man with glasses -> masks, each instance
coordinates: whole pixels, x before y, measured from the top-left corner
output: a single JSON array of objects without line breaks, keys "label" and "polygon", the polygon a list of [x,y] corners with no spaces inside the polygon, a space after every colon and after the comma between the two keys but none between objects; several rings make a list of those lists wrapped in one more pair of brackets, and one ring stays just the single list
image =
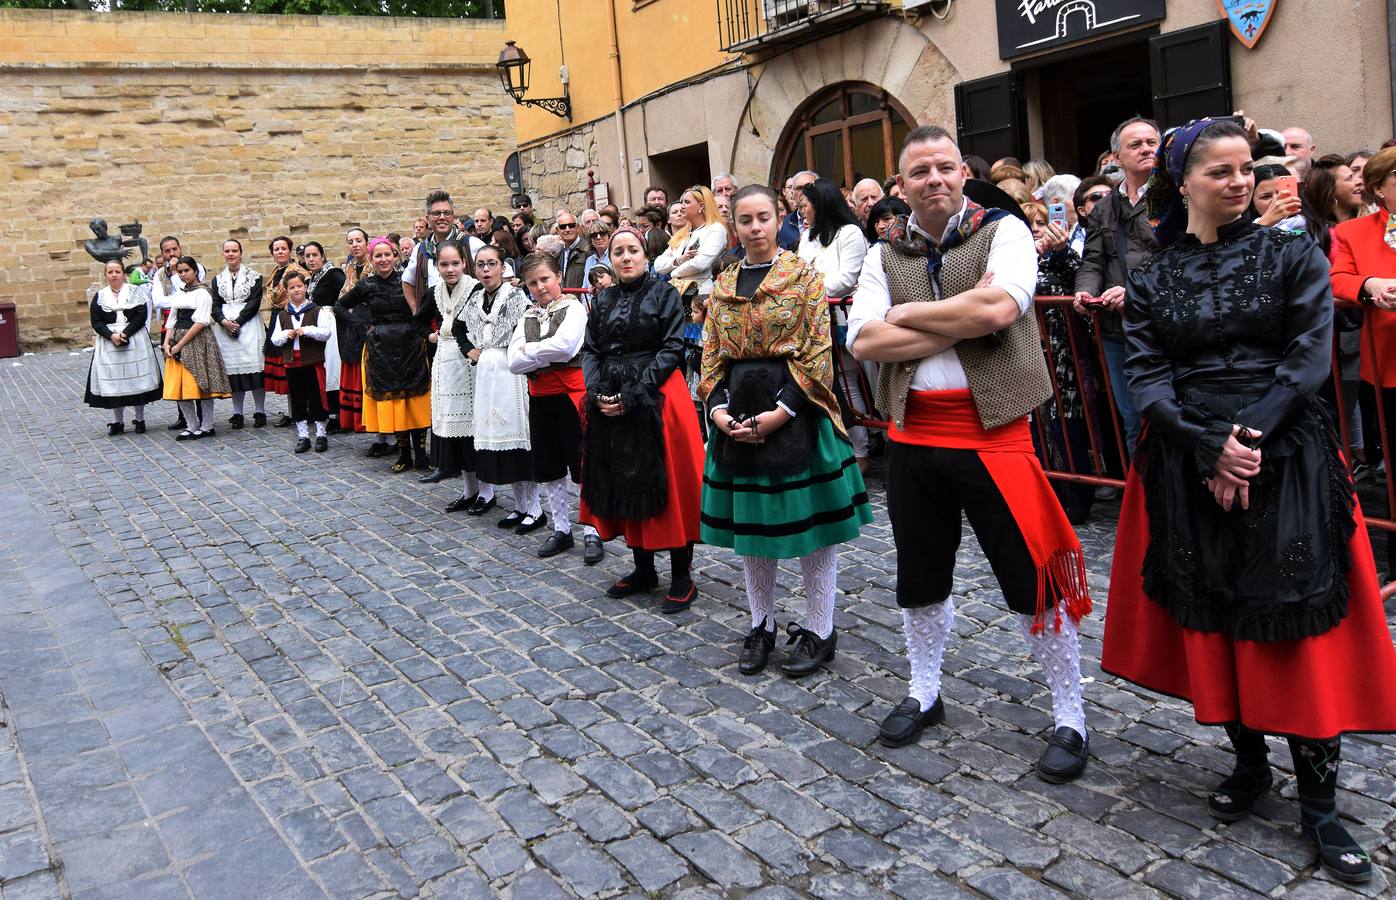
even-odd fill
[{"label": "man with glasses", "polygon": [[563,288],[580,288],[585,286],[585,262],[589,251],[580,232],[577,218],[564,209],[558,213],[555,222],[558,237],[562,240],[564,246],[559,261],[563,274]]},{"label": "man with glasses", "polygon": [[435,264],[436,252],[442,243],[449,240],[463,244],[468,239],[471,258],[485,244],[478,239],[462,233],[454,216],[451,198],[446,191],[438,189],[431,192],[426,199],[426,217],[431,230],[427,238],[418,242],[404,269],[401,280],[404,296],[413,310],[418,309],[419,301],[441,280]]}]

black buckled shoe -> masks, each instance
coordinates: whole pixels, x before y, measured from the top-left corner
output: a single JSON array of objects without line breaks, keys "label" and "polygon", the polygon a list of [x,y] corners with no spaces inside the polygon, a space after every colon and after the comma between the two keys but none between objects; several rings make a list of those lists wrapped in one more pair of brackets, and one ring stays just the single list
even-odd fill
[{"label": "black buckled shoe", "polygon": [[520,510],[516,509],[498,521],[496,524],[498,528],[511,530],[518,527],[526,518],[526,514]]},{"label": "black buckled shoe", "polygon": [[378,458],[389,455],[393,452],[395,448],[386,442],[373,442],[365,453],[366,458]]},{"label": "black buckled shoe", "polygon": [[495,496],[491,496],[488,500],[481,499],[477,496],[474,502],[467,511],[467,514],[473,516],[480,516],[495,508],[497,504],[497,500]]},{"label": "black buckled shoe", "polygon": [[1250,813],[1255,803],[1273,784],[1273,776],[1267,762],[1263,770],[1255,770],[1239,765],[1234,769],[1233,773],[1220,783],[1208,796],[1208,810],[1213,817],[1224,822],[1238,821]]},{"label": "black buckled shoe", "polygon": [[282,414],[275,424],[275,427],[280,428],[288,427],[294,424],[294,420],[287,414]]},{"label": "black buckled shoe", "polygon": [[478,495],[473,495],[469,497],[460,497],[452,501],[445,506],[445,512],[452,513],[463,511],[468,511],[474,505],[478,498]]},{"label": "black buckled shoe", "polygon": [[601,562],[605,555],[604,544],[598,536],[594,535],[586,535],[584,538],[584,544],[583,563],[589,566]]},{"label": "black buckled shoe", "polygon": [[537,555],[541,558],[549,558],[572,548],[576,543],[569,532],[554,531],[538,550]]},{"label": "black buckled shoe", "polygon": [[115,436],[123,434],[125,430],[124,423],[113,422],[108,424],[109,436]]},{"label": "black buckled shoe", "polygon": [[542,527],[547,524],[548,520],[546,513],[541,513],[537,516],[526,516],[514,529],[514,533],[518,535],[526,535]]},{"label": "black buckled shoe", "polygon": [[1036,765],[1037,773],[1042,780],[1056,784],[1066,783],[1076,778],[1084,769],[1088,760],[1089,739],[1070,727],[1063,726],[1056,729]]},{"label": "black buckled shoe", "polygon": [[1319,865],[1336,879],[1347,883],[1360,884],[1372,879],[1373,869],[1370,857],[1339,821],[1335,799],[1308,799],[1300,795],[1301,830],[1317,847]]},{"label": "black buckled shoe", "polygon": [[227,419],[229,423],[234,430],[241,430],[245,425],[245,419],[243,414],[234,414]]},{"label": "black buckled shoe", "polygon": [[322,435],[315,437],[314,448],[313,448],[315,452],[320,453],[327,451],[328,447],[327,437]]},{"label": "black buckled shoe", "polygon": [[748,676],[758,674],[766,668],[775,643],[775,632],[766,628],[768,620],[763,620],[762,623],[752,629],[744,641],[738,661],[738,668],[741,673]]},{"label": "black buckled shoe", "polygon": [[832,631],[828,637],[821,639],[816,633],[791,622],[787,629],[789,636],[786,643],[796,645],[794,650],[779,667],[783,674],[792,678],[800,678],[811,674],[834,659],[837,641],[837,630]]},{"label": "black buckled shoe", "polygon": [[253,428],[264,428],[267,424],[267,415],[263,412],[254,412],[253,417]]},{"label": "black buckled shoe", "polygon": [[879,742],[888,747],[901,747],[915,742],[923,728],[944,722],[944,709],[942,699],[938,696],[932,706],[923,711],[918,699],[908,696],[885,717],[879,728]]},{"label": "black buckled shoe", "polygon": [[187,430],[187,424],[185,418],[181,415],[175,422],[165,427],[167,431],[176,431]]},{"label": "black buckled shoe", "polygon": [[135,420],[133,423],[135,433],[140,434],[146,433],[146,424],[144,420]]},{"label": "black buckled shoe", "polygon": [[302,454],[310,451],[312,446],[310,438],[299,438],[295,446],[294,451],[297,454]]}]

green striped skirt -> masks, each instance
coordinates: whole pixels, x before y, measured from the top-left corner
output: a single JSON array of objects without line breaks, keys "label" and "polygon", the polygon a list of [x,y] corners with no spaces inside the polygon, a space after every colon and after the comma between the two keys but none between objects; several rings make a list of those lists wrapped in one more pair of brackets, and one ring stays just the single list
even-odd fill
[{"label": "green striped skirt", "polygon": [[733,549],[739,555],[786,559],[801,557],[822,548],[856,539],[862,526],[873,521],[866,488],[847,439],[837,433],[826,416],[819,418],[814,449],[809,465],[800,471],[779,474],[739,475],[715,461],[710,447],[705,465],[700,536],[705,543]]}]

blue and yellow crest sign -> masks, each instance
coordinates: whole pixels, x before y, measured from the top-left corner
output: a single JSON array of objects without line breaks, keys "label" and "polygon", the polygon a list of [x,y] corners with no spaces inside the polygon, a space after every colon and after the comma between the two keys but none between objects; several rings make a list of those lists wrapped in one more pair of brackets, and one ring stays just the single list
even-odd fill
[{"label": "blue and yellow crest sign", "polygon": [[1273,15],[1279,0],[1217,0],[1218,6],[1227,19],[1232,32],[1236,38],[1250,49],[1255,47]]}]

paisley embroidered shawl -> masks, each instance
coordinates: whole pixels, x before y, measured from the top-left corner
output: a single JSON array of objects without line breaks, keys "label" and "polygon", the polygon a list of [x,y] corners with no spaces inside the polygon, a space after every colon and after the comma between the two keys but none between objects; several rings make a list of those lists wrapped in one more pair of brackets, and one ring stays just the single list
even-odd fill
[{"label": "paisley embroidered shawl", "polygon": [[785,357],[791,376],[807,398],[824,412],[841,435],[846,433],[833,387],[833,365],[830,316],[821,273],[793,253],[782,250],[751,299],[737,296],[736,287],[740,264],[730,266],[718,276],[708,300],[708,315],[703,328],[703,352],[698,396],[705,400],[719,381],[726,376],[730,361]]}]

